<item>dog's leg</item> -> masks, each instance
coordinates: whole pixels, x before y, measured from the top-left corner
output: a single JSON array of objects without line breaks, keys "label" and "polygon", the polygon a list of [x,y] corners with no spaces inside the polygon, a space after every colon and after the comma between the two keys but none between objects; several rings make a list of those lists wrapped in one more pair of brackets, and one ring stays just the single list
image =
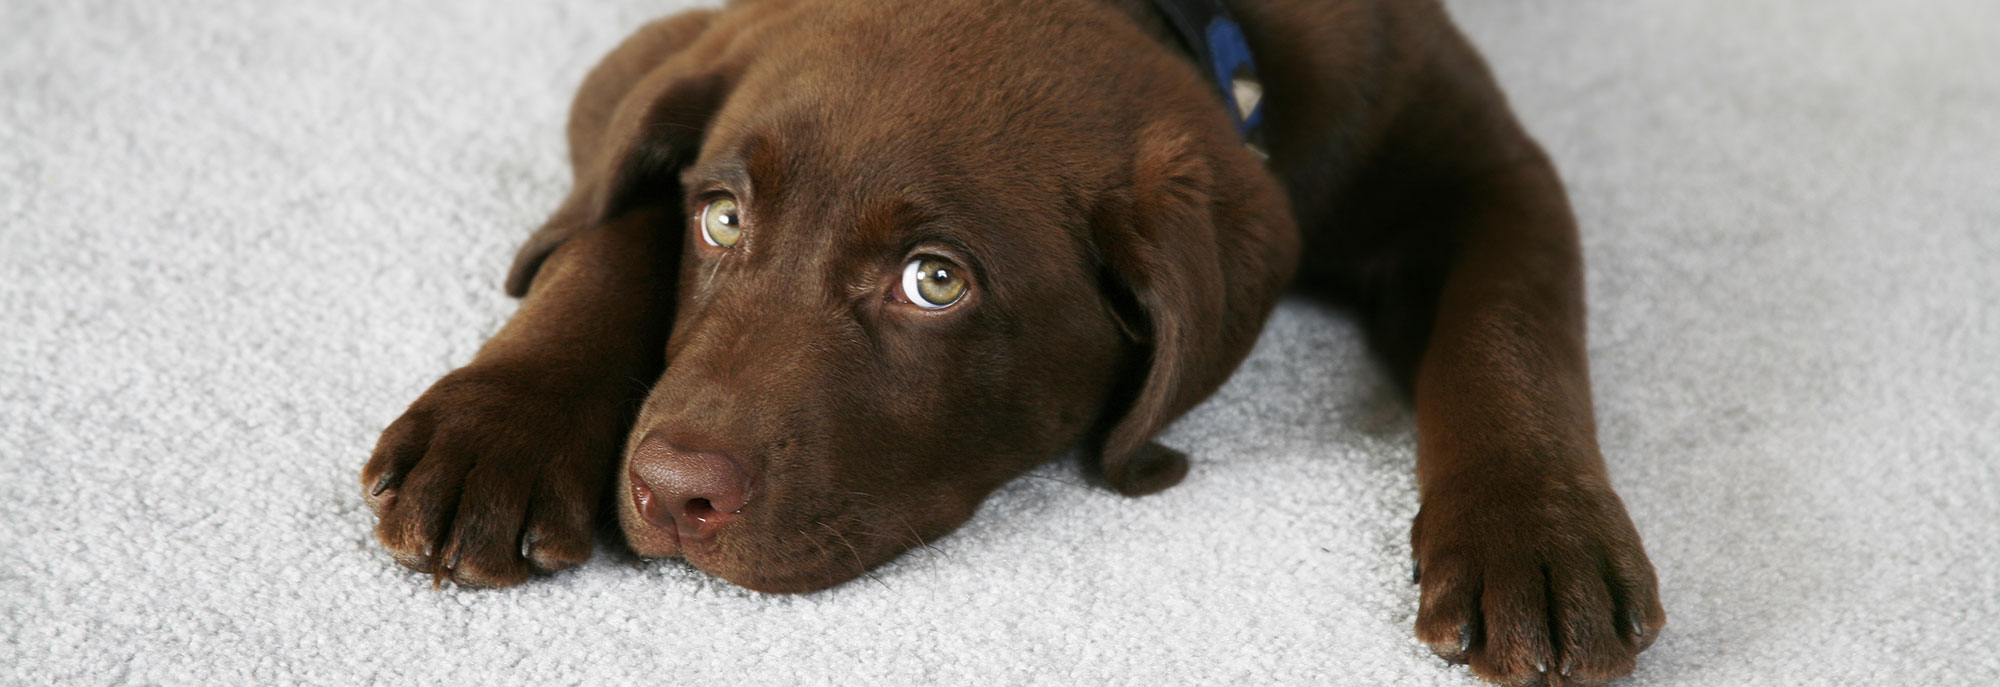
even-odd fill
[{"label": "dog's leg", "polygon": [[684,235],[677,202],[599,220],[594,212],[606,135],[612,112],[643,77],[701,35],[714,13],[698,10],[652,22],[607,55],[587,77],[572,106],[568,134],[577,181],[570,199],[525,245],[508,280],[508,292],[525,297],[517,313],[468,365],[439,380],[385,431],[361,476],[368,503],[378,516],[377,536],[401,564],[438,577],[481,586],[509,585],[580,562],[591,555],[596,521],[638,406],[662,371]]},{"label": "dog's leg", "polygon": [[1478,176],[1431,200],[1443,209],[1438,227],[1452,246],[1436,291],[1436,307],[1414,369],[1421,509],[1411,532],[1422,590],[1416,633],[1449,660],[1469,662],[1479,675],[1507,684],[1592,684],[1627,673],[1664,624],[1653,572],[1632,523],[1608,479],[1595,437],[1585,348],[1583,288],[1577,233],[1560,181],[1545,159],[1537,153],[1531,160]]},{"label": "dog's leg", "polygon": [[522,582],[534,571],[550,572],[589,558],[598,511],[637,406],[663,368],[662,350],[670,325],[680,232],[660,230],[661,221],[677,227],[677,219],[643,211],[574,236],[551,254],[515,316],[480,350],[471,363],[439,380],[385,431],[361,476],[368,502],[378,516],[377,538],[406,566],[463,583],[492,587]]}]

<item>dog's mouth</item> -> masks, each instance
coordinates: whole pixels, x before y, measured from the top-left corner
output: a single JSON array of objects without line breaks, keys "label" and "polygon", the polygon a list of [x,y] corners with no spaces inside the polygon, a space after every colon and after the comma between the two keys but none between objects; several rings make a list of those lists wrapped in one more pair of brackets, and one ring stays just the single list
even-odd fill
[{"label": "dog's mouth", "polygon": [[649,558],[681,558],[698,569],[742,587],[767,593],[802,593],[827,588],[855,578],[904,551],[924,544],[907,520],[881,513],[881,523],[860,515],[872,510],[852,499],[833,499],[831,503],[809,511],[760,497],[767,490],[757,489],[739,504],[684,503],[670,518],[662,518],[661,495],[629,469],[623,477],[618,506],[620,523],[630,549],[638,556]]}]

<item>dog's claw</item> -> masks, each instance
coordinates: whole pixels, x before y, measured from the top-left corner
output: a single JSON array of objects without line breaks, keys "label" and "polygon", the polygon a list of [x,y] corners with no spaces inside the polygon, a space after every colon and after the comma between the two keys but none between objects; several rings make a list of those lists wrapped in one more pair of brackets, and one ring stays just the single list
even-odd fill
[{"label": "dog's claw", "polygon": [[1471,646],[1473,642],[1473,628],[1469,622],[1460,626],[1457,632],[1457,639],[1455,643],[1442,642],[1431,644],[1430,649],[1440,658],[1452,664],[1463,664],[1469,662]]},{"label": "dog's claw", "polygon": [[394,486],[394,479],[397,475],[393,472],[386,472],[376,480],[370,491],[370,496],[379,496]]},{"label": "dog's claw", "polygon": [[532,561],[532,552],[536,537],[535,531],[531,529],[524,532],[522,536],[519,548],[519,554],[522,559]]}]

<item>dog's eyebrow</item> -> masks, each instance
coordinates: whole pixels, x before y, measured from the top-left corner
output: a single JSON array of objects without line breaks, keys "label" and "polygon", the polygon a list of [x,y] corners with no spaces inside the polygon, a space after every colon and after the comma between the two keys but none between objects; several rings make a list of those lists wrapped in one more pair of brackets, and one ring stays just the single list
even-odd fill
[{"label": "dog's eyebrow", "polygon": [[891,190],[884,190],[881,196],[859,208],[854,218],[854,240],[858,243],[907,252],[926,244],[944,244],[969,258],[983,251],[978,232],[969,231],[967,227],[979,222],[932,193],[905,186]]},{"label": "dog's eyebrow", "polygon": [[732,157],[708,161],[698,165],[688,167],[681,173],[681,184],[690,192],[698,193],[708,189],[701,188],[712,181],[722,181],[734,186],[755,190],[755,186],[747,168],[738,158]]},{"label": "dog's eyebrow", "polygon": [[735,186],[739,192],[748,193],[754,202],[767,205],[779,201],[773,196],[782,186],[782,167],[773,164],[773,147],[763,135],[752,135],[747,137],[733,149],[686,168],[682,174],[682,184],[688,191],[701,192],[699,186],[712,181],[720,181]]},{"label": "dog's eyebrow", "polygon": [[899,197],[882,197],[861,205],[853,218],[853,240],[866,245],[891,246],[902,243],[914,233],[913,229],[930,225],[935,217],[909,198]]}]

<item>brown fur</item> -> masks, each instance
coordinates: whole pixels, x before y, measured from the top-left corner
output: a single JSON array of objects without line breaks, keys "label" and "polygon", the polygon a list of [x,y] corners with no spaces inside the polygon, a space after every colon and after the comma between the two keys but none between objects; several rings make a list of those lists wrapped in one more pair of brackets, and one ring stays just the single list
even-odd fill
[{"label": "brown fur", "polygon": [[[509,585],[586,559],[593,523],[609,510],[639,555],[676,556],[750,589],[792,593],[831,586],[958,526],[994,488],[1081,442],[1106,486],[1133,496],[1171,487],[1187,471],[1186,457],[1151,438],[1219,386],[1248,352],[1275,300],[1288,284],[1354,308],[1376,348],[1414,395],[1423,506],[1411,532],[1423,590],[1416,633],[1442,655],[1501,683],[1589,684],[1627,673],[1664,624],[1650,563],[1606,475],[1595,441],[1585,356],[1580,255],[1563,187],[1545,156],[1515,121],[1482,62],[1432,0],[1244,0],[1233,4],[1264,70],[1269,162],[1244,149],[1215,97],[1145,0],[746,1],[648,24],[604,60],[579,91],[569,127],[575,190],[521,251],[507,289],[525,297],[520,311],[470,364],[441,380],[387,430],[362,476],[384,545],[406,566],[471,585]],[[711,539],[685,539],[639,518],[622,459],[647,436],[731,458],[755,485],[750,503]],[[900,267],[917,253],[948,257],[972,285],[948,310],[922,311],[894,296]],[[699,208],[725,192],[743,207],[743,239],[727,250],[699,240]]]}]

